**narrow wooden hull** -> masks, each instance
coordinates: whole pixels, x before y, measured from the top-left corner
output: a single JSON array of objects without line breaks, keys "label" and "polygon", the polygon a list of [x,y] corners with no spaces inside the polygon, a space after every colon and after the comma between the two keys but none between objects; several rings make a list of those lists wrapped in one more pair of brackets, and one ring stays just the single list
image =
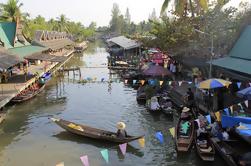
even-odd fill
[{"label": "narrow wooden hull", "polygon": [[192,119],[189,121],[191,125],[189,126],[191,127],[187,136],[182,136],[180,133],[180,129],[181,119],[179,119],[179,120],[176,127],[175,136],[175,141],[176,147],[178,152],[188,152],[191,147],[193,143],[194,137],[194,122],[193,122],[194,120]]},{"label": "narrow wooden hull", "polygon": [[232,153],[233,155],[233,149],[226,143],[222,141],[221,141],[217,138],[210,138],[210,139],[216,150],[225,161],[226,162],[228,166],[238,166],[237,163],[236,163],[231,155]]},{"label": "narrow wooden hull", "polygon": [[112,132],[98,129],[94,128],[84,125],[78,124],[60,119],[51,118],[55,123],[67,131],[72,133],[78,135],[86,137],[95,139],[102,140],[119,143],[124,143],[133,141],[139,139],[143,137],[143,135],[139,136],[129,136],[125,138],[119,138],[117,137],[115,132]]},{"label": "narrow wooden hull", "polygon": [[27,101],[31,99],[41,92],[42,92],[45,86],[46,85],[42,85],[38,90],[34,92],[28,93],[26,95],[18,96],[14,97],[11,101],[13,103],[21,103]]},{"label": "narrow wooden hull", "polygon": [[[214,161],[215,153],[215,149],[210,139],[207,139],[208,149],[203,149],[198,145],[197,140],[195,137],[195,142],[197,153],[202,160],[205,161]],[[211,151],[207,151],[210,147],[211,149]]]}]

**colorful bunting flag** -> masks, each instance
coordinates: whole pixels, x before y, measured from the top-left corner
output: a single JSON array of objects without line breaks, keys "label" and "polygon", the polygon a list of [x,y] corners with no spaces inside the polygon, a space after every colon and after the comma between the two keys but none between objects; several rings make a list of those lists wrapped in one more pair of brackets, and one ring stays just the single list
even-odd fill
[{"label": "colorful bunting flag", "polygon": [[164,142],[163,134],[161,132],[157,132],[155,135],[155,137],[159,140],[162,145]]},{"label": "colorful bunting flag", "polygon": [[56,164],[56,166],[64,166],[64,162],[59,162],[61,163]]},{"label": "colorful bunting flag", "polygon": [[133,80],[133,84],[136,84],[137,80]]},{"label": "colorful bunting flag", "polygon": [[145,144],[145,140],[143,136],[142,138],[138,139],[139,144],[141,148],[144,148]]},{"label": "colorful bunting flag", "polygon": [[182,81],[180,81],[178,83],[180,87],[182,85]]},{"label": "colorful bunting flag", "polygon": [[159,81],[160,86],[162,86],[162,85],[164,81]]},{"label": "colorful bunting flag", "polygon": [[82,160],[83,166],[89,166],[89,162],[88,157],[89,156],[85,155],[81,157],[80,158],[81,162]]},{"label": "colorful bunting flag", "polygon": [[237,85],[240,90],[241,84],[241,82],[237,82]]},{"label": "colorful bunting flag", "polygon": [[169,129],[170,132],[173,138],[175,137],[175,127],[173,127]]},{"label": "colorful bunting flag", "polygon": [[220,112],[218,111],[216,112],[215,113],[215,114],[217,121],[221,121],[220,116]]},{"label": "colorful bunting flag", "polygon": [[225,108],[224,111],[228,117],[229,115],[230,117],[229,109],[227,108]]},{"label": "colorful bunting flag", "polygon": [[123,155],[125,155],[127,147],[127,143],[123,143],[125,144],[120,144],[119,146],[121,151]]},{"label": "colorful bunting flag", "polygon": [[106,162],[107,164],[109,161],[109,156],[108,151],[109,150],[105,149],[100,151],[102,156]]},{"label": "colorful bunting flag", "polygon": [[209,124],[211,124],[211,117],[212,116],[208,115],[206,117]]},{"label": "colorful bunting flag", "polygon": [[248,100],[247,101],[246,99],[245,104],[248,109]]},{"label": "colorful bunting flag", "polygon": [[129,83],[128,82],[128,80],[124,80],[125,84]]}]

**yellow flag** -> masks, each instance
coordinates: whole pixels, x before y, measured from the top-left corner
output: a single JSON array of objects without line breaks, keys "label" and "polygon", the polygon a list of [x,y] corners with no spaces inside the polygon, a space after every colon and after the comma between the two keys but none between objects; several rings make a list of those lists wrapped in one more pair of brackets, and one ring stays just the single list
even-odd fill
[{"label": "yellow flag", "polygon": [[170,132],[173,138],[175,137],[175,127],[173,127],[169,129]]},{"label": "yellow flag", "polygon": [[144,148],[145,146],[145,140],[143,136],[142,138],[138,139],[139,144],[141,148]]},{"label": "yellow flag", "polygon": [[164,81],[159,81],[160,87],[162,85]]},{"label": "yellow flag", "polygon": [[219,110],[218,112],[215,112],[215,114],[217,121],[221,121],[220,114]]},{"label": "yellow flag", "polygon": [[145,81],[146,80],[140,80],[141,84],[144,85]]},{"label": "yellow flag", "polygon": [[56,165],[57,166],[64,166],[64,162],[62,162]]}]

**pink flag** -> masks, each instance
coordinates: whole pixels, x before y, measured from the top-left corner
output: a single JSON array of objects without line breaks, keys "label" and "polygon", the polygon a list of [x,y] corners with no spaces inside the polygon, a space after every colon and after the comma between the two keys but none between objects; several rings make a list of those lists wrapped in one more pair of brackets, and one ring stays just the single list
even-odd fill
[{"label": "pink flag", "polygon": [[127,143],[123,143],[125,144],[120,144],[119,146],[121,151],[123,155],[125,155],[127,146]]},{"label": "pink flag", "polygon": [[88,156],[86,155],[85,155],[81,157],[80,158],[84,166],[89,166]]}]

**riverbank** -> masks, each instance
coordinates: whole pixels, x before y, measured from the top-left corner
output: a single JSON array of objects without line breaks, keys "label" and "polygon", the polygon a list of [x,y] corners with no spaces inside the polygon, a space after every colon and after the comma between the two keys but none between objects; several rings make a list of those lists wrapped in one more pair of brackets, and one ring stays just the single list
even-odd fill
[{"label": "riverbank", "polygon": [[[68,57],[62,62],[55,62],[48,65],[47,62],[43,62],[39,64],[34,65],[30,65],[28,68],[28,72],[31,73],[36,73],[36,77],[35,75],[29,77],[23,74],[25,73],[20,73],[23,75],[19,75],[15,76],[18,78],[13,78],[11,79],[15,81],[11,81],[8,83],[1,84],[0,107],[3,111],[0,112],[0,123],[4,120],[6,116],[5,114],[6,112],[3,109],[11,100],[13,98],[19,94],[22,91],[34,83],[39,78],[47,72],[54,73],[57,71],[66,63],[71,59],[75,50],[71,49],[70,51],[66,49],[61,52],[57,52],[58,55],[55,56],[61,56]],[[84,47],[85,50],[87,47],[87,45],[86,45],[82,47]],[[44,67],[46,64],[46,68]]]}]

